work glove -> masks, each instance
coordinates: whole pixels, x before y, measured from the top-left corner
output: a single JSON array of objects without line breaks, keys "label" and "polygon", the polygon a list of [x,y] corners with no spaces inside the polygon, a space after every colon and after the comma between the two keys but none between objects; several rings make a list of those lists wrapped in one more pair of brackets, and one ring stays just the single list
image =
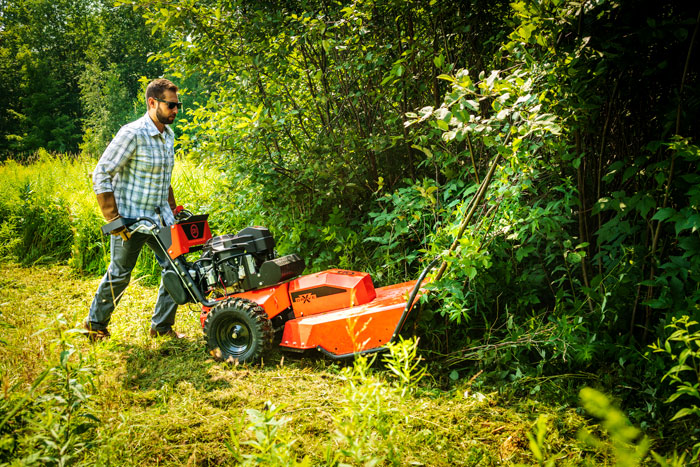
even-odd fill
[{"label": "work glove", "polygon": [[[121,217],[118,211],[115,198],[113,192],[106,192],[97,194],[97,200],[103,216],[108,223],[113,221]],[[118,235],[125,241],[129,240],[130,234],[124,226],[122,226],[110,232],[113,235]]]},{"label": "work glove", "polygon": [[174,216],[178,216],[176,215],[182,210],[182,206],[178,206],[175,199],[174,194],[172,187],[173,186],[170,186],[168,192],[168,203],[171,210]]}]

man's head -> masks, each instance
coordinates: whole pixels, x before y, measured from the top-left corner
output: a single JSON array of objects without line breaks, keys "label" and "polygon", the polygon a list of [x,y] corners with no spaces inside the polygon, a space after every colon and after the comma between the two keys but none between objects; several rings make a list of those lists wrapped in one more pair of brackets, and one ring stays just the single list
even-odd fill
[{"label": "man's head", "polygon": [[161,125],[172,124],[181,105],[179,101],[177,93],[178,89],[176,85],[167,79],[156,79],[148,84],[145,95],[149,114],[158,128],[162,130]]}]

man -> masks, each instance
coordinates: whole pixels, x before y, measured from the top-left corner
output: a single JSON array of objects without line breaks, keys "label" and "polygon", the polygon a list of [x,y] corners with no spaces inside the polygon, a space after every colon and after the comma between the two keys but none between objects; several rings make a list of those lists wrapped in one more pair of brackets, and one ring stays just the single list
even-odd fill
[{"label": "man", "polygon": [[[158,222],[160,217],[166,226],[174,224],[176,204],[171,184],[171,178],[174,161],[174,134],[170,127],[182,105],[179,101],[176,86],[167,79],[156,79],[147,86],[146,94],[147,112],[143,117],[122,127],[102,155],[93,173],[93,188],[97,196],[99,206],[106,221],[110,222],[120,217],[128,218],[149,217]],[[144,243],[151,248],[162,268],[167,264],[165,254],[151,235],[137,232],[130,236],[123,228],[112,232],[110,243],[111,262],[98,288],[84,325],[92,342],[111,337],[107,327],[113,312],[129,282],[131,274]],[[156,303],[151,322],[150,336],[185,337],[172,329],[177,306],[167,292],[161,280]]]}]

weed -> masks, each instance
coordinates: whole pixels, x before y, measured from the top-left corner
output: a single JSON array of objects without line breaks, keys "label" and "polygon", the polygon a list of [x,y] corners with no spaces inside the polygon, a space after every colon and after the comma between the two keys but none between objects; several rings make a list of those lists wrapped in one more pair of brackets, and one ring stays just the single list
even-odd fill
[{"label": "weed", "polygon": [[0,414],[2,418],[0,425],[0,459],[5,461],[19,459],[24,464],[40,463],[46,465],[70,465],[83,458],[87,450],[94,446],[93,432],[99,420],[94,416],[90,400],[95,389],[91,377],[94,370],[87,365],[82,355],[71,341],[71,337],[79,331],[74,329],[65,331],[67,324],[63,315],[58,314],[53,329],[58,333],[51,346],[58,355],[58,362],[41,373],[32,384],[30,390],[22,395],[20,385],[15,385],[10,392],[6,390],[0,403]]},{"label": "weed", "polygon": [[387,367],[397,379],[394,384],[401,392],[401,397],[403,397],[409,392],[415,389],[418,384],[427,373],[427,369],[421,365],[421,358],[417,356],[418,340],[408,339],[399,336],[398,342],[390,342],[387,346],[389,353],[384,355],[383,360]]},{"label": "weed", "polygon": [[[673,318],[671,323],[665,327],[672,331],[671,335],[666,339],[663,346],[658,342],[650,346],[655,353],[662,353],[670,356],[673,365],[663,376],[662,381],[668,379],[676,390],[665,402],[672,403],[683,397],[687,400],[688,396],[697,403],[700,399],[700,327],[697,321],[693,320],[686,314],[680,318]],[[689,416],[700,417],[700,407],[694,403],[677,411],[670,421],[677,420]],[[697,461],[700,456],[700,442],[696,442],[693,447],[692,461]],[[696,437],[698,432],[697,428],[693,431]]]},{"label": "weed", "polygon": [[386,460],[393,465],[401,465],[400,447],[395,445],[393,438],[396,423],[401,416],[397,413],[396,391],[378,378],[370,374],[370,368],[374,359],[361,355],[356,358],[353,366],[345,369],[343,375],[346,381],[341,409],[334,417],[335,427],[335,439],[339,443],[341,458],[347,459],[352,465],[376,465]]},{"label": "weed", "polygon": [[630,424],[623,412],[613,406],[604,394],[591,388],[585,387],[580,392],[580,397],[583,406],[588,413],[602,420],[602,425],[611,438],[609,444],[600,440],[586,430],[579,431],[579,440],[597,449],[610,452],[615,461],[615,465],[622,467],[632,467],[640,465],[650,449],[650,440],[645,436],[641,436],[640,430]]},{"label": "weed", "polygon": [[287,417],[277,418],[282,409],[267,401],[262,411],[251,409],[246,410],[250,423],[247,430],[254,432],[254,439],[242,443],[254,449],[255,454],[242,454],[235,431],[230,428],[230,442],[226,442],[227,447],[241,465],[248,466],[264,465],[273,467],[280,466],[308,467],[312,464],[307,456],[299,463],[292,449],[295,440],[290,440],[289,434],[285,431],[285,427],[291,419]]},{"label": "weed", "polygon": [[534,433],[527,433],[527,437],[529,442],[529,447],[539,466],[553,467],[555,465],[556,457],[554,456],[550,457],[548,452],[549,450],[546,441],[548,417],[544,415],[539,415],[534,426]]}]

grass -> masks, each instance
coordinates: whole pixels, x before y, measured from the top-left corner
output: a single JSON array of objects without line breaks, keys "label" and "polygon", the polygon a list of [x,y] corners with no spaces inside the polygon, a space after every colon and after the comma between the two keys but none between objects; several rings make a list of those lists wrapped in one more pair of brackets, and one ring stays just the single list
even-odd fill
[{"label": "grass", "polygon": [[[280,465],[293,465],[305,458],[312,465],[362,464],[376,457],[380,465],[504,465],[537,463],[531,451],[528,435],[543,414],[547,432],[542,449],[558,460],[556,465],[606,465],[612,461],[604,448],[592,449],[576,439],[580,428],[599,431],[577,408],[530,398],[514,398],[466,379],[450,388],[436,387],[429,373],[417,387],[401,396],[400,384],[385,367],[360,368],[319,358],[299,358],[271,351],[258,366],[229,366],[214,362],[206,353],[199,323],[199,310],[180,307],[175,327],[189,336],[181,341],[148,337],[149,321],[157,290],[138,282],[131,284],[110,325],[112,340],[91,346],[83,335],[69,332],[83,321],[99,279],[78,277],[68,266],[44,266],[24,267],[7,261],[0,263],[0,320],[3,324],[0,363],[4,401],[17,400],[47,368],[57,368],[61,347],[76,350],[68,357],[73,369],[86,368],[84,412],[98,417],[100,421],[82,435],[91,441],[72,463],[105,465],[236,465],[273,455]],[[42,420],[36,412],[23,422],[17,418],[9,420],[16,438],[14,452],[6,451],[0,461],[17,462],[41,447]],[[260,453],[260,432],[274,437],[275,452]],[[36,391],[38,402],[51,395],[51,384],[41,384]],[[266,423],[277,424],[276,431],[265,431],[262,414],[271,414]],[[278,407],[272,411],[268,401]]]}]

